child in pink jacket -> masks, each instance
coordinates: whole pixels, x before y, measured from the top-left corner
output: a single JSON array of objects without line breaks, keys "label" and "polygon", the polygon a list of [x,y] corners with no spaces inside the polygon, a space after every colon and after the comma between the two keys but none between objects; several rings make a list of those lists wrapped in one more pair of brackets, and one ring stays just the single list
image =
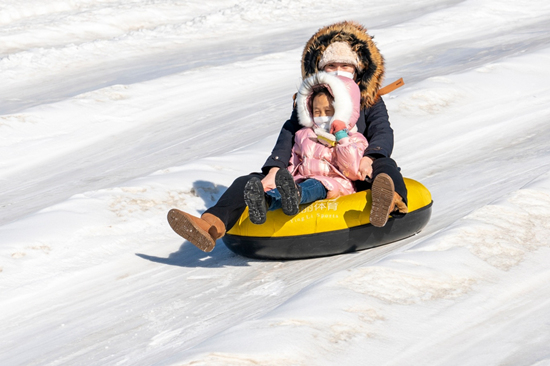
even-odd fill
[{"label": "child in pink jacket", "polygon": [[356,192],[352,181],[361,179],[359,172],[359,164],[368,143],[363,134],[357,132],[355,126],[360,114],[360,90],[355,82],[347,77],[321,72],[304,80],[299,90],[296,101],[296,105],[299,121],[303,128],[297,131],[288,170],[280,169],[277,173],[275,181],[277,188],[265,192],[260,179],[252,177],[245,187],[244,197],[249,210],[250,220],[257,225],[265,222],[267,212],[281,207],[286,215],[296,215],[299,210],[299,205],[326,198],[330,199]]}]

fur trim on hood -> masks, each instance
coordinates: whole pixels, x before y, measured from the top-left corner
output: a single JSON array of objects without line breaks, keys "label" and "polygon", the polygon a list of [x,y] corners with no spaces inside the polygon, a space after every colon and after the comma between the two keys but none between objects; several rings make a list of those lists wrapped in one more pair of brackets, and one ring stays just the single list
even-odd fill
[{"label": "fur trim on hood", "polygon": [[330,122],[340,120],[344,122],[350,131],[355,125],[359,117],[360,90],[353,80],[345,77],[332,75],[325,72],[320,72],[309,77],[304,80],[298,92],[296,101],[299,123],[305,127],[315,127],[312,115],[312,104],[311,97],[318,86],[326,87],[334,99],[333,105],[335,113]]},{"label": "fur trim on hood", "polygon": [[372,39],[367,33],[366,28],[355,22],[346,21],[337,23],[322,28],[310,38],[305,47],[302,56],[302,77],[305,79],[314,74],[319,72],[318,66],[323,53],[329,45],[335,42],[345,42],[349,44],[351,48],[358,56],[359,63],[355,78],[360,89],[361,93],[361,108],[372,107],[377,101],[379,97],[376,92],[380,89],[385,70],[384,60],[378,49]]}]

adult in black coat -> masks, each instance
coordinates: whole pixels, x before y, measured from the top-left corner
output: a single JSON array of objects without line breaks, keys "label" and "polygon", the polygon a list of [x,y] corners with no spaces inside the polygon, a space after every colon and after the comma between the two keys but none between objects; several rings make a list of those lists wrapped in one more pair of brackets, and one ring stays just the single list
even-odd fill
[{"label": "adult in black coat", "polygon": [[[384,226],[390,213],[395,217],[404,216],[407,212],[407,190],[396,163],[390,158],[393,148],[394,138],[386,107],[379,95],[379,91],[384,73],[384,60],[375,44],[362,26],[353,22],[341,22],[320,29],[306,44],[302,57],[302,76],[305,78],[320,71],[333,72],[352,77],[360,87],[362,112],[356,126],[359,132],[364,134],[369,144],[361,161],[359,172],[363,180],[355,182],[357,190],[371,189],[373,199],[370,222],[375,226]],[[168,220],[174,231],[202,250],[209,252],[214,248],[216,240],[222,237],[238,220],[246,208],[244,200],[244,186],[253,177],[261,178],[265,191],[275,188],[275,177],[277,170],[288,168],[295,134],[301,127],[295,108],[290,118],[283,126],[273,151],[262,168],[262,172],[240,177],[235,180],[214,206],[205,211],[200,218],[173,208],[168,214]]]}]

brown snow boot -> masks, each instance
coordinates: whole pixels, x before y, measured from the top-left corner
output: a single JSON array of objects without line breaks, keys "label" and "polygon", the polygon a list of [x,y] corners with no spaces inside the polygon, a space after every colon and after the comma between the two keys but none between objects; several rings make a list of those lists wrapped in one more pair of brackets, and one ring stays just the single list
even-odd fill
[{"label": "brown snow boot", "polygon": [[374,181],[371,189],[372,195],[372,206],[370,220],[372,225],[378,227],[383,227],[387,223],[388,217],[391,212],[398,212],[404,214],[408,213],[408,208],[400,195],[395,191],[392,179],[387,174],[383,173],[377,176]]},{"label": "brown snow boot", "polygon": [[184,212],[176,209],[173,209],[168,212],[167,219],[172,229],[179,235],[200,249],[206,252],[212,251],[215,246],[216,240],[225,234],[225,226],[221,220],[212,214],[205,213],[199,218]]},{"label": "brown snow boot", "polygon": [[201,217],[206,222],[211,225],[210,229],[208,231],[211,236],[214,240],[216,240],[224,236],[226,231],[226,228],[224,223],[216,216],[212,214],[208,213],[204,213]]},{"label": "brown snow boot", "polygon": [[387,222],[389,214],[393,211],[395,205],[394,200],[395,190],[393,181],[390,176],[384,173],[381,173],[375,177],[371,188],[372,202],[372,206],[370,216],[370,221],[373,226],[378,227],[383,227]]},{"label": "brown snow boot", "polygon": [[408,208],[407,206],[400,195],[395,192],[394,195],[394,208],[392,211],[392,212],[397,211],[400,213],[404,214],[408,213]]}]

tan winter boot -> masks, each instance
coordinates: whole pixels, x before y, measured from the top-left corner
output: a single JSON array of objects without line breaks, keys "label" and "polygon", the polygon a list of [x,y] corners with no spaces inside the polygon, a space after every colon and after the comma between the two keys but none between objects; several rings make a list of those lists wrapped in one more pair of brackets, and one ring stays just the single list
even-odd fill
[{"label": "tan winter boot", "polygon": [[208,231],[211,236],[214,240],[216,240],[224,236],[226,231],[226,229],[224,223],[216,216],[208,213],[204,213],[201,217],[206,222],[211,225],[210,229]]},{"label": "tan winter boot", "polygon": [[171,227],[176,233],[184,238],[200,249],[206,252],[212,251],[215,246],[215,242],[225,234],[225,226],[221,220],[215,216],[210,214],[205,214],[200,218],[191,215],[182,211],[175,209],[173,209],[168,212],[167,218]]},{"label": "tan winter boot", "polygon": [[404,202],[401,196],[395,192],[394,195],[394,208],[392,211],[392,212],[397,211],[404,214],[408,213],[408,208],[406,204]]},{"label": "tan winter boot", "polygon": [[370,216],[370,221],[373,226],[378,227],[383,227],[387,222],[390,212],[393,211],[395,205],[394,200],[395,189],[393,181],[390,176],[384,173],[381,173],[375,177],[371,188],[372,202],[372,206]]}]

